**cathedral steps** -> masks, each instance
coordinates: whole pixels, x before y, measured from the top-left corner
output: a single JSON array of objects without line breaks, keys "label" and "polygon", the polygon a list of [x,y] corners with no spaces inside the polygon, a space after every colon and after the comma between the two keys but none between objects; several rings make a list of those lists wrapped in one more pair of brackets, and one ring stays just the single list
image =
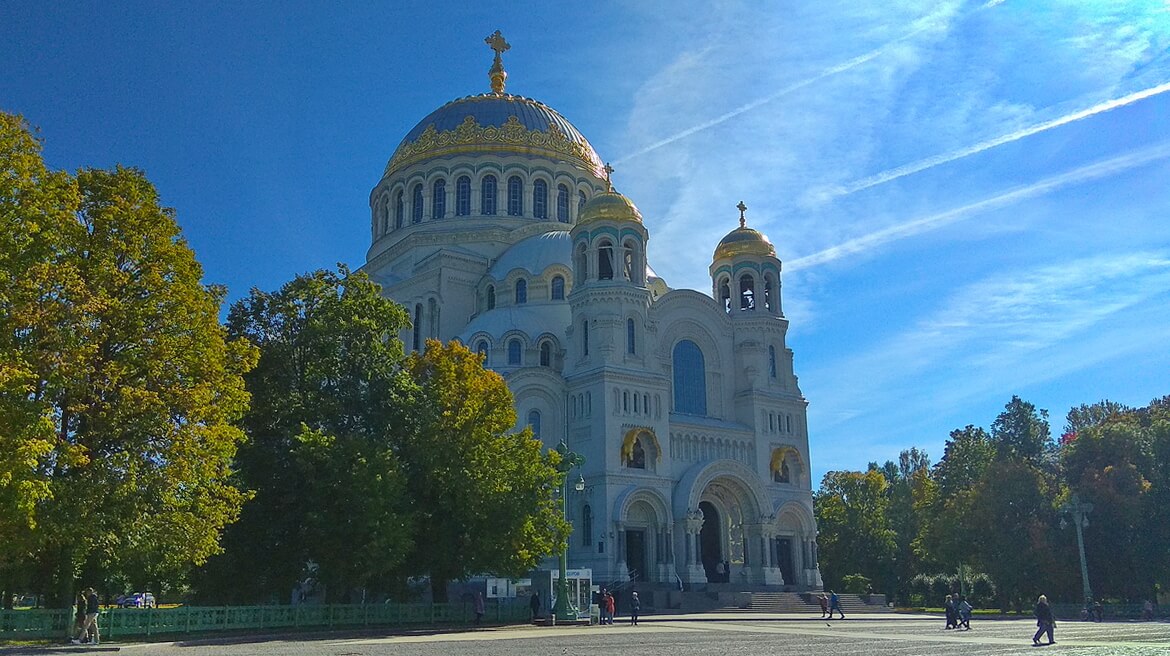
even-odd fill
[{"label": "cathedral steps", "polygon": [[[690,604],[690,612],[755,613],[774,613],[820,615],[821,609],[816,597],[820,593],[768,592],[750,592],[750,599],[738,604],[725,604],[713,603],[709,598],[707,604],[696,603]],[[854,594],[838,594],[842,609],[846,616],[853,613],[891,612],[891,609],[880,603],[867,603],[861,596]]]}]

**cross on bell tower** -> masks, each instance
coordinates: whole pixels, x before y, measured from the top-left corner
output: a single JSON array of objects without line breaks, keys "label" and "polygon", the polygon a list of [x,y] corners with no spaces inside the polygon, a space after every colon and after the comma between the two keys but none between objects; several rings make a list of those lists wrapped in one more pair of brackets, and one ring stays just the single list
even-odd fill
[{"label": "cross on bell tower", "polygon": [[746,222],[745,213],[748,208],[747,207],[742,200],[741,200],[736,207],[740,212],[740,215],[739,219],[741,228],[746,227]]}]

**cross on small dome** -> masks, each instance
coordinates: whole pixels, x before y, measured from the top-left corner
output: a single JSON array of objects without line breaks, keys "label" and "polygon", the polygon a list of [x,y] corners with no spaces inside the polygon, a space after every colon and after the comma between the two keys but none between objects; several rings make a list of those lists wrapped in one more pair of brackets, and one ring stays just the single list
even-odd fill
[{"label": "cross on small dome", "polygon": [[740,215],[739,219],[741,228],[746,227],[745,213],[748,208],[742,200],[741,200],[736,207],[740,211]]}]

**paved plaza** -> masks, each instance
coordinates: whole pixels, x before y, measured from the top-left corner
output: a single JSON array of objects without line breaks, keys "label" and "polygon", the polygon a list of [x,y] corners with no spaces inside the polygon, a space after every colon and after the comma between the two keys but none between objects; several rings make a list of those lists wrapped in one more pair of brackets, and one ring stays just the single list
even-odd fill
[{"label": "paved plaza", "polygon": [[[102,649],[135,656],[205,656],[230,654],[244,656],[370,656],[408,654],[415,656],[481,656],[503,654],[520,656],[623,655],[678,656],[717,654],[721,656],[785,654],[847,656],[879,653],[894,656],[971,656],[983,654],[1017,654],[1058,651],[1066,654],[1170,655],[1170,622],[1059,622],[1056,628],[1057,645],[1036,648],[1030,644],[1035,622],[1028,619],[974,619],[972,631],[945,631],[943,618],[918,615],[859,615],[829,622],[790,615],[736,614],[649,616],[636,628],[620,622],[614,626],[570,627],[505,627],[453,632],[400,635],[346,634],[278,636],[225,640],[197,640],[173,643],[102,645]],[[0,649],[0,653],[86,653],[83,647]]]}]

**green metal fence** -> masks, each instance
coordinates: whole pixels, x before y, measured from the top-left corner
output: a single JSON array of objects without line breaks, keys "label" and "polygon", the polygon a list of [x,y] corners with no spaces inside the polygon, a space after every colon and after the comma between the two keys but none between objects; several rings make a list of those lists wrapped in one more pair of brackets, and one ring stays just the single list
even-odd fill
[{"label": "green metal fence", "polygon": [[[236,631],[258,631],[287,629],[372,628],[392,628],[418,626],[453,626],[470,624],[474,618],[472,603],[401,604],[385,603],[353,605],[243,606],[204,607],[186,606],[159,609],[117,608],[103,609],[99,617],[99,626],[103,640]],[[15,611],[0,611],[0,641],[13,641],[66,638],[73,630],[73,613],[67,609],[53,610],[31,609]],[[528,621],[529,615],[528,604],[516,601],[499,601],[485,605],[485,622],[510,623]]]}]

